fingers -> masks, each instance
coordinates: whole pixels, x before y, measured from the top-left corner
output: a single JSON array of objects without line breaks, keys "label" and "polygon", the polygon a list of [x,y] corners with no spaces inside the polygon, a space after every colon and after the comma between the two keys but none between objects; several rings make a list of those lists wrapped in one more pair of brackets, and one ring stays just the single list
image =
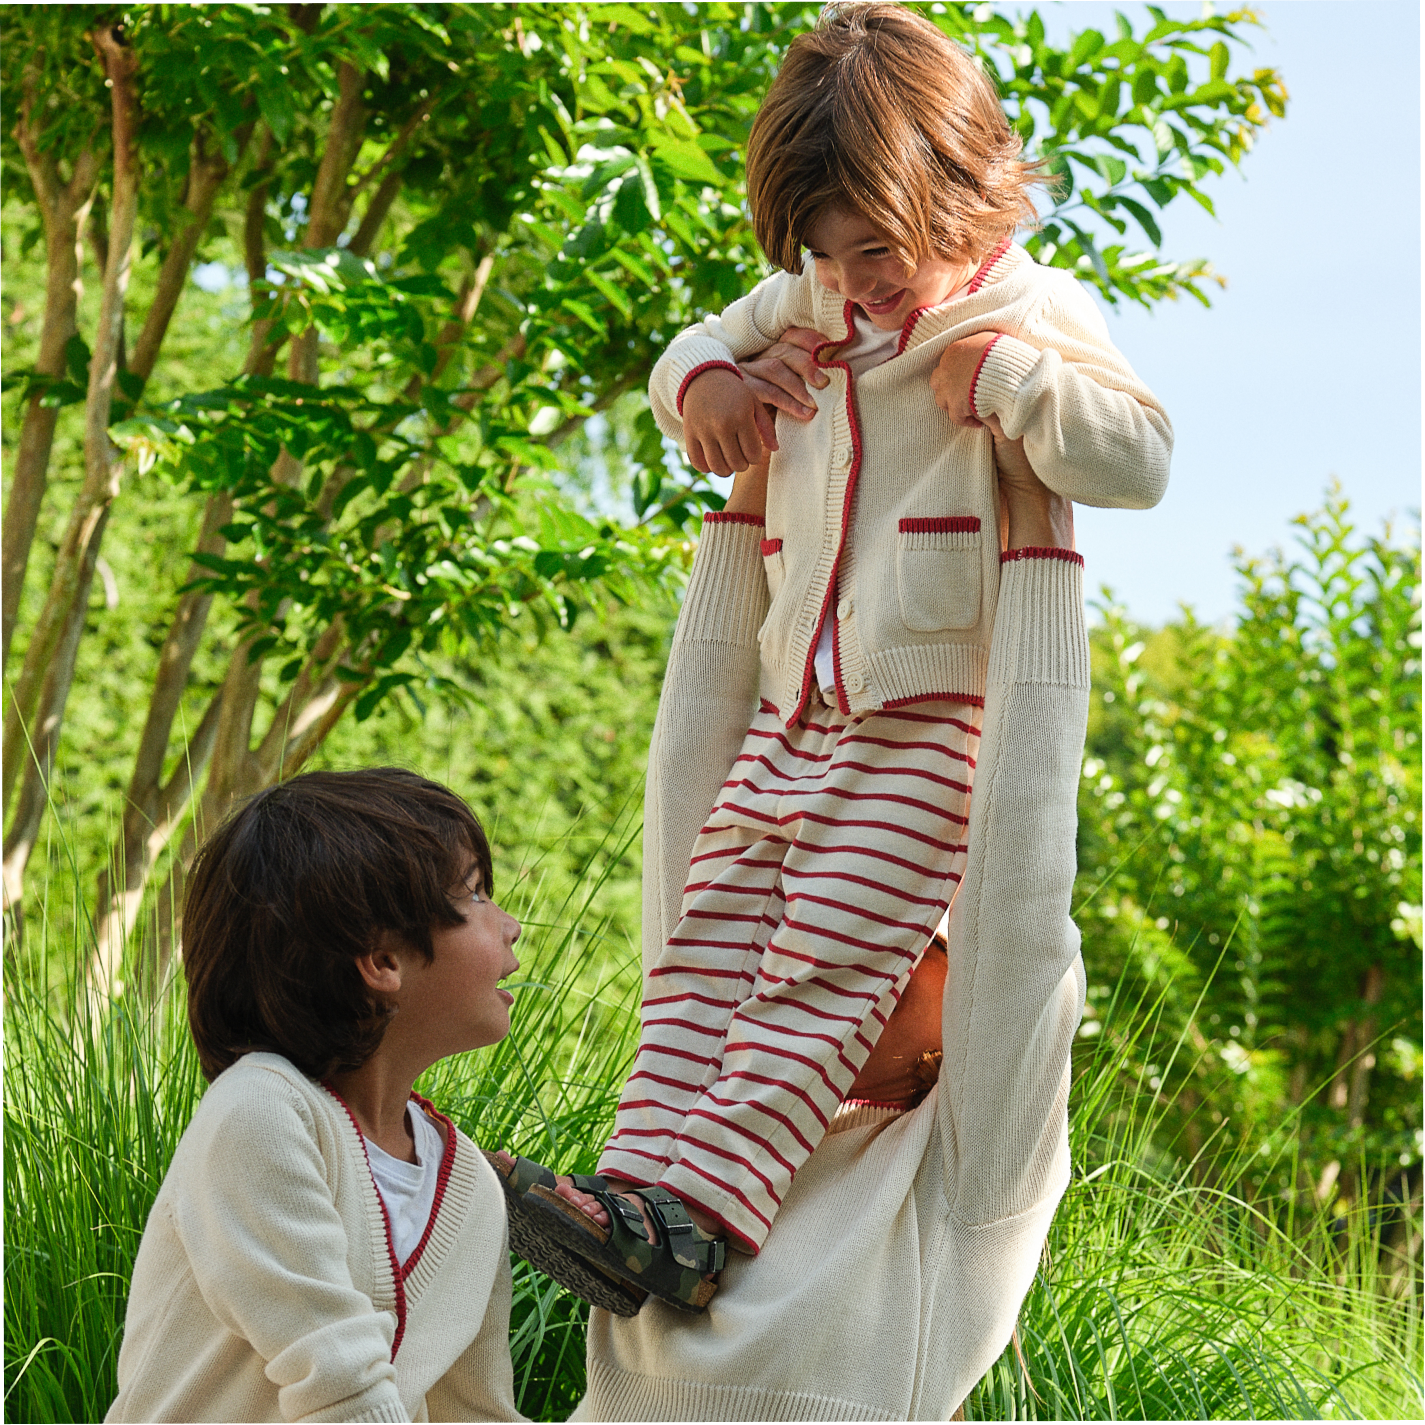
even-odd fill
[{"label": "fingers", "polygon": [[819,346],[828,344],[829,338],[816,330],[789,326],[782,334],[780,341],[800,347],[808,353],[814,352]]},{"label": "fingers", "polygon": [[[775,451],[779,448],[777,443],[774,419],[764,404],[760,401],[756,403],[755,413],[756,427],[763,447],[769,451]],[[762,451],[759,450],[757,459],[761,459]]]},{"label": "fingers", "polygon": [[[785,382],[779,383],[752,375],[750,369],[744,368],[744,374],[747,378],[747,388],[757,400],[759,406],[774,406],[779,410],[784,410],[793,420],[809,420],[818,413],[804,387],[799,394]],[[788,369],[782,366],[784,373]],[[802,386],[798,379],[797,385]]]}]

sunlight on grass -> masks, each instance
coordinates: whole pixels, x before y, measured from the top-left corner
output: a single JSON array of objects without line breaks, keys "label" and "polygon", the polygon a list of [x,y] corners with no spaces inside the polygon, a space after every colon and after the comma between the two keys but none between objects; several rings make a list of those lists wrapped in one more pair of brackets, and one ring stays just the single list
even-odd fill
[{"label": "sunlight on grass", "polygon": [[[1054,1223],[1044,1264],[1020,1317],[1019,1350],[1009,1349],[967,1401],[968,1419],[1419,1418],[1421,1345],[1419,1223],[1406,1224],[1404,1258],[1387,1243],[1387,1216],[1359,1205],[1342,1218],[1279,1221],[1235,1188],[1246,1167],[1224,1153],[1209,1176],[1164,1157],[1151,1140],[1162,1107],[1124,1082],[1129,1049],[1170,1057],[1173,1045],[1148,1046],[1154,1016],[1137,1005],[1128,1016],[1140,1043],[1103,1033],[1076,1079],[1071,1124],[1076,1175]],[[186,1030],[180,983],[151,1005],[133,993],[95,1014],[80,991],[55,994],[49,955],[75,963],[72,947],[45,944],[41,917],[24,958],[5,964],[6,1420],[98,1420],[111,1401],[128,1277],[149,1206],[203,1084]],[[498,1046],[439,1064],[420,1086],[485,1147],[505,1145],[566,1169],[591,1170],[632,1056],[637,1025],[636,949],[611,937],[598,909],[602,878],[560,880],[535,864],[508,900],[525,925],[513,1033]],[[511,1342],[522,1409],[536,1419],[564,1419],[583,1391],[584,1307],[517,1261]],[[639,830],[628,822],[611,829],[597,864],[613,869]]]}]

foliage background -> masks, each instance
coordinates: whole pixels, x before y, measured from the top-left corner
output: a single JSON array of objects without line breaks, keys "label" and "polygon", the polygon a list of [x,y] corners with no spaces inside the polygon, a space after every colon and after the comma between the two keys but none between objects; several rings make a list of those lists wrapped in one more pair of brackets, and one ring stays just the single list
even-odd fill
[{"label": "foliage background", "polygon": [[[298,766],[398,762],[450,781],[480,810],[496,840],[498,888],[547,943],[559,1004],[538,1061],[453,1070],[446,1087],[484,1132],[489,1103],[518,1083],[554,1157],[594,1140],[622,1063],[614,1036],[589,1066],[578,1048],[633,991],[643,757],[697,512],[719,497],[656,438],[638,389],[657,344],[691,314],[735,296],[760,270],[740,204],[739,144],[779,51],[815,6],[581,7],[373,7],[365,30],[338,8],[13,7],[3,18],[7,103],[37,73],[65,103],[40,137],[69,175],[111,104],[87,30],[122,19],[144,76],[136,255],[111,385],[97,387],[85,351],[100,348],[116,187],[105,168],[83,241],[76,335],[56,370],[41,368],[48,259],[25,153],[7,122],[3,208],[6,525],[25,474],[22,438],[39,411],[55,420],[28,569],[6,611],[10,715],[41,625],[78,560],[69,532],[100,471],[107,528],[80,583],[73,679],[47,707],[59,733],[22,780],[41,789],[40,814],[8,824],[6,945],[7,1049],[39,1067],[6,1095],[7,1238],[27,1242],[6,1319],[11,1418],[82,1418],[105,1402],[127,1259],[194,1087],[162,990],[186,855],[228,799]],[[1421,1133],[1418,535],[1353,529],[1343,494],[1332,490],[1287,553],[1243,557],[1236,624],[1139,628],[1105,591],[1094,635],[1095,699],[1081,805],[1079,911],[1092,994],[1078,1058],[1094,1110],[1079,1122],[1084,1165],[1124,1164],[1122,1241],[1156,1230],[1144,1205],[1165,1182],[1226,1197],[1257,1226],[1231,1267],[1365,1290],[1390,1351],[1403,1351],[1417,1320]],[[1120,303],[1211,297],[1211,264],[1161,253],[1155,213],[1176,200],[1211,205],[1212,181],[1286,105],[1275,71],[1238,68],[1244,13],[1046,41],[1038,18],[955,4],[927,7],[994,65],[1020,128],[1066,179],[1031,249]],[[520,1340],[548,1412],[577,1390],[577,1320],[564,1300],[526,1282]],[[163,815],[138,774],[177,614],[211,595],[160,741],[162,777],[192,783]],[[359,90],[364,117],[342,141],[351,200],[314,236],[317,184]],[[64,1057],[90,984],[118,991],[123,1012],[92,1027],[113,1054]],[[177,265],[180,291],[151,372],[124,367]],[[1079,1389],[1066,1363],[1061,1410],[1118,1413],[1113,1390]],[[220,157],[211,208],[190,233],[194,173]],[[134,1089],[163,1080],[167,1118],[134,1125]],[[289,737],[284,716],[334,706],[320,737]],[[1001,1371],[996,1408],[1037,1409]],[[91,1260],[51,1249],[66,1236],[107,1245]],[[238,729],[226,742],[203,739],[216,708]],[[1243,1399],[1218,1393],[1198,1402],[1231,1414]],[[1127,1274],[1145,1312],[1152,1273]],[[9,720],[38,748],[39,717]],[[164,834],[136,859],[156,815]],[[189,73],[200,41],[211,73]]]}]

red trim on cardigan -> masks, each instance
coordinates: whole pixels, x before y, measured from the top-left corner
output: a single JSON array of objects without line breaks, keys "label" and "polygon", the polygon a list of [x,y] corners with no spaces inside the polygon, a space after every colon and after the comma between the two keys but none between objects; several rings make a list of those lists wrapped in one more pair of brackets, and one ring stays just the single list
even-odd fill
[{"label": "red trim on cardigan", "polygon": [[[840,540],[829,579],[827,592],[816,623],[806,662],[801,690],[793,714],[784,722],[787,727],[795,725],[805,709],[813,683],[815,654],[821,631],[835,595],[840,562],[848,534],[851,508],[862,458],[861,438],[853,400],[854,378],[848,363],[841,361],[822,362],[820,353],[830,347],[842,345],[854,331],[854,303],[848,299],[843,306],[843,319],[847,335],[839,340],[824,342],[812,351],[813,360],[818,366],[838,368],[844,372],[847,384],[846,405],[853,450],[853,458],[843,501]],[[838,677],[838,700],[844,703],[844,694]]]},{"label": "red trim on cardigan", "polygon": [[969,284],[968,293],[973,294],[977,292],[988,276],[992,268],[1008,250],[1013,238],[1006,236],[997,246],[977,271]]},{"label": "red trim on cardigan", "polygon": [[742,374],[734,363],[721,360],[714,360],[702,363],[691,370],[684,378],[679,388],[675,401],[676,410],[681,418],[682,414],[684,396],[688,385],[698,376],[711,369],[727,369],[737,375],[739,380],[743,380]]},{"label": "red trim on cardigan", "polygon": [[978,533],[981,529],[981,521],[979,517],[969,516],[957,516],[953,517],[908,517],[900,519],[898,527],[900,534],[912,533],[924,534],[935,533]]},{"label": "red trim on cardigan", "polygon": [[423,1233],[416,1246],[400,1269],[403,1281],[414,1270],[424,1251],[441,1208],[448,1181],[453,1168],[456,1146],[456,1130],[454,1124],[425,1098],[412,1091],[411,1097],[427,1115],[442,1124],[446,1130],[444,1152],[438,1174],[431,1210]]},{"label": "red trim on cardigan", "polygon": [[743,524],[758,527],[765,527],[765,518],[747,513],[720,511],[705,511],[703,518],[703,523],[723,524]]},{"label": "red trim on cardigan", "polygon": [[932,308],[927,306],[914,309],[904,323],[897,345],[896,353],[897,357],[903,353],[917,323],[921,316]]},{"label": "red trim on cardigan", "polygon": [[1001,564],[1033,559],[1056,560],[1084,567],[1083,555],[1071,550],[1057,547],[1039,547],[1028,546],[1001,553]]},{"label": "red trim on cardigan", "polygon": [[391,1347],[391,1358],[394,1362],[404,1335],[407,1311],[404,1284],[404,1273],[396,1255],[390,1221],[386,1206],[371,1169],[365,1136],[350,1107],[332,1085],[325,1080],[320,1084],[341,1106],[348,1117],[357,1135],[381,1212],[392,1273],[395,1297],[397,1324]]},{"label": "red trim on cardigan", "polygon": [[996,333],[981,354],[970,383],[969,400],[971,415],[981,420],[977,407],[976,392],[978,380],[986,360],[994,347],[1002,337],[1004,333]]},{"label": "red trim on cardigan", "polygon": [[984,708],[984,700],[982,696],[943,692],[933,692],[899,699],[887,700],[882,706],[882,711],[891,710],[929,701],[945,701],[969,705],[982,709]]},{"label": "red trim on cardigan", "polygon": [[763,539],[760,543],[760,550],[762,557],[766,558],[781,552],[783,548],[783,541],[780,537],[770,539]]}]

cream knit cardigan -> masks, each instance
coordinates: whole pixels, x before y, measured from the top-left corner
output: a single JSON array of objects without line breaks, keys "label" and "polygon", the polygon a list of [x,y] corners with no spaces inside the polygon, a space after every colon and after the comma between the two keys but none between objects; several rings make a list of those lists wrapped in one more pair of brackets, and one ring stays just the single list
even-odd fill
[{"label": "cream knit cardigan", "polygon": [[[631,1320],[593,1311],[588,1342],[588,1392],[574,1418],[584,1420],[947,1420],[1006,1345],[1070,1172],[1066,1115],[1070,1048],[1084,1004],[1083,967],[1069,909],[1075,866],[1076,796],[1087,713],[1089,668],[1079,564],[1072,556],[1012,560],[1003,568],[968,837],[968,864],[950,919],[950,967],[944,1006],[944,1063],[939,1084],[916,1110],[844,1109],[795,1179],[759,1256],[732,1255],[707,1315],[693,1318],[652,1300]],[[675,638],[652,747],[646,808],[645,968],[671,930],[693,839],[749,723],[756,686],[756,629],[766,598],[755,524],[725,520],[705,527]]]},{"label": "cream knit cardigan", "polygon": [[651,408],[663,432],[682,442],[682,398],[690,381],[703,371],[754,355],[792,326],[813,327],[833,340],[817,354],[830,383],[810,393],[818,412],[809,424],[779,417],[768,494],[764,554],[772,602],[761,641],[762,693],[792,726],[812,685],[814,649],[825,612],[833,616],[836,683],[842,712],[861,713],[933,697],[981,699],[998,586],[997,491],[991,434],[956,427],[932,399],[929,378],[948,343],[991,328],[1006,333],[987,351],[973,386],[978,415],[997,414],[1010,438],[1023,437],[1028,460],[1049,488],[1082,504],[1146,508],[1158,503],[1166,487],[1173,432],[1161,406],[1112,344],[1105,321],[1083,286],[1068,273],[1040,266],[1021,248],[1006,242],[977,273],[966,296],[911,315],[894,357],[855,379],[835,351],[853,334],[850,305],[821,285],[810,261],[801,276],[775,273],[722,312],[678,334],[656,364],[650,382]]},{"label": "cream knit cardigan", "polygon": [[106,1418],[110,1421],[332,1421],[517,1420],[508,1340],[511,1280],[502,1189],[473,1143],[451,1125],[435,1205],[425,1243],[398,1269],[360,1133],[342,1102],[275,1053],[249,1053],[211,1083],[181,1140],[148,1219],[135,1265],[118,1368],[119,1393]]}]

